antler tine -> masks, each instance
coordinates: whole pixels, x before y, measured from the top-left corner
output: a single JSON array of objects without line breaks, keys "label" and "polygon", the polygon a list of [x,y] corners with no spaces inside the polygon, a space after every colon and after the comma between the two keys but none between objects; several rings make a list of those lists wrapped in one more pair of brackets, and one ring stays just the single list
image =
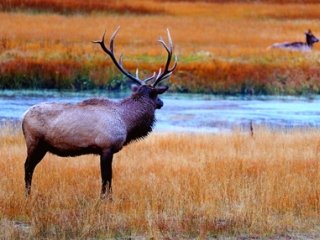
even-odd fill
[{"label": "antler tine", "polygon": [[172,51],[173,47],[173,43],[169,29],[167,28],[168,41],[170,45]]},{"label": "antler tine", "polygon": [[156,79],[158,79],[162,72],[161,73],[162,69],[160,68],[158,73]]},{"label": "antler tine", "polygon": [[119,58],[119,64],[122,68],[123,64],[122,65],[123,62],[123,54],[121,54]]},{"label": "antler tine", "polygon": [[113,62],[120,71],[126,76],[130,79],[134,81],[138,84],[141,85],[145,85],[145,82],[144,82],[138,78],[137,78],[131,74],[123,67],[122,62],[122,53],[119,59],[119,63],[116,59],[114,55],[114,41],[117,34],[120,28],[119,26],[114,32],[111,37],[110,39],[110,43],[109,45],[110,49],[107,48],[104,43],[105,33],[107,32],[104,32],[104,33],[101,40],[99,41],[93,41],[93,43],[95,43],[99,44],[104,52],[108,55],[109,55]]},{"label": "antler tine", "polygon": [[166,51],[170,54],[170,50],[171,51],[166,44],[162,38],[160,37],[161,38],[157,41],[159,42],[165,47]]},{"label": "antler tine", "polygon": [[145,79],[144,82],[147,83],[152,80],[154,80],[156,76],[156,72],[154,72],[153,75]]},{"label": "antler tine", "polygon": [[104,43],[105,39],[104,41],[106,32],[106,30],[103,35],[101,40],[92,41],[92,43],[99,44],[103,50],[109,54],[109,51],[106,47]]},{"label": "antler tine", "polygon": [[161,74],[161,67],[158,74],[156,78],[155,76],[155,82],[153,83],[153,87],[154,87],[160,82],[170,77],[172,73],[175,69],[177,65],[177,58],[175,55],[175,61],[173,67],[169,69],[170,63],[172,58],[173,46],[173,42],[170,33],[169,29],[167,29],[168,42],[169,46],[165,43],[163,39],[160,36],[160,39],[158,40],[161,44],[166,50],[168,55],[164,70]]},{"label": "antler tine", "polygon": [[136,78],[139,79],[140,79],[139,76],[139,71],[137,67],[136,72]]},{"label": "antler tine", "polygon": [[114,32],[110,38],[110,44],[109,42],[111,52],[113,53],[114,45],[114,40],[117,34],[120,29],[120,26],[118,26],[116,30]]},{"label": "antler tine", "polygon": [[175,54],[175,61],[173,65],[173,67],[168,71],[173,72],[174,71],[177,65],[178,59],[178,58]]}]

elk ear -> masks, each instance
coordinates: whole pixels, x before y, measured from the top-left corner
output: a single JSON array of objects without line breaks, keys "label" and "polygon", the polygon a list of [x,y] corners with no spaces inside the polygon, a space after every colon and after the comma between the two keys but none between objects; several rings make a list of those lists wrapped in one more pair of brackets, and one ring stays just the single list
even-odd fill
[{"label": "elk ear", "polygon": [[157,87],[155,88],[158,94],[161,94],[168,90],[169,87],[167,86],[160,86],[162,87]]},{"label": "elk ear", "polygon": [[139,85],[135,84],[132,84],[131,87],[132,92],[137,92],[138,88],[139,90]]}]

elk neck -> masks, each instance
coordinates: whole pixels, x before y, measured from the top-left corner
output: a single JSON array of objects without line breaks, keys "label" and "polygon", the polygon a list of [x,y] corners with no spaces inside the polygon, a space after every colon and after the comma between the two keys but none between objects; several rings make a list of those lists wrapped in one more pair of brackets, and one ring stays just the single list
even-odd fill
[{"label": "elk neck", "polygon": [[144,137],[148,135],[152,130],[155,120],[155,106],[153,100],[146,96],[137,96],[133,95],[125,99],[120,102],[120,114],[127,127],[127,138],[125,144],[127,144],[133,140],[139,139]]},{"label": "elk neck", "polygon": [[315,43],[311,38],[307,36],[306,39],[306,43],[305,44],[310,48],[312,48],[314,43]]}]

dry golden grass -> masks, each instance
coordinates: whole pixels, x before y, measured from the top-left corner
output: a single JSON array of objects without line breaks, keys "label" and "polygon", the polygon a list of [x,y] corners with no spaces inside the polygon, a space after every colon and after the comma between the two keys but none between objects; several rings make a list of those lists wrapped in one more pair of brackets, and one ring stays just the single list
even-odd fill
[{"label": "dry golden grass", "polygon": [[53,239],[106,238],[153,237],[157,239],[167,238],[172,239],[221,236],[266,237],[279,237],[294,236],[320,238],[320,130],[310,130],[274,131],[263,129],[256,130],[253,139],[249,134],[236,131],[230,134],[163,134],[155,133],[143,140],[128,146],[115,156],[114,165],[113,202],[99,200],[100,178],[98,157],[88,156],[68,159],[47,155],[35,171],[32,196],[29,200],[24,198],[23,167],[26,150],[21,132],[11,127],[1,128],[0,137],[0,205],[1,211],[0,238],[40,238]]},{"label": "dry golden grass", "polygon": [[66,0],[63,1],[59,0],[2,0],[0,3],[0,10],[14,11],[19,10],[26,10],[54,12],[66,14],[79,13],[103,12],[120,13],[148,14],[158,14],[164,12],[158,5],[153,3],[153,1],[134,0],[134,1],[123,0],[111,1],[87,0],[88,1]]},{"label": "dry golden grass", "polygon": [[315,20],[320,13],[319,4],[288,4],[284,5],[272,4],[246,4],[232,3],[226,4],[192,3],[163,3],[162,5],[169,14],[157,15],[106,14],[74,15],[63,15],[44,13],[32,14],[24,12],[1,12],[0,17],[1,22],[0,31],[2,40],[7,42],[6,48],[19,47],[23,50],[27,50],[35,54],[39,50],[47,52],[74,50],[78,49],[78,54],[92,50],[91,40],[98,39],[106,28],[110,34],[119,24],[123,28],[119,35],[118,48],[131,55],[147,53],[160,53],[158,45],[155,41],[166,28],[170,28],[179,53],[185,55],[194,54],[200,51],[208,51],[223,57],[234,57],[241,54],[254,52],[257,54],[276,41],[304,40],[304,32],[309,28],[314,29],[316,35],[318,26]]},{"label": "dry golden grass", "polygon": [[[119,24],[122,28],[116,43],[116,52],[125,54],[124,64],[132,71],[137,67],[152,72],[158,69],[165,60],[165,52],[156,41],[160,35],[165,35],[165,29],[169,27],[176,46],[175,51],[179,58],[179,66],[171,81],[173,88],[192,91],[238,93],[247,88],[254,87],[257,93],[285,94],[320,93],[319,45],[315,45],[315,51],[308,53],[294,53],[267,49],[272,43],[286,41],[304,41],[304,32],[311,28],[316,36],[320,36],[317,19],[320,13],[320,4],[267,4],[231,3],[225,4],[196,2],[172,2],[136,1],[140,4],[144,4],[148,7],[158,6],[165,12],[161,14],[150,14],[146,15],[105,13],[62,15],[46,13],[14,12],[0,12],[0,59],[1,87],[19,86],[15,81],[26,81],[20,87],[28,86],[38,87],[31,81],[46,82],[48,78],[54,82],[41,85],[48,88],[69,88],[77,78],[85,78],[99,86],[114,77],[107,66],[102,63],[105,59],[98,46],[95,46],[89,42],[99,38],[106,28],[108,37]],[[64,64],[69,67],[69,72],[65,74]],[[53,2],[56,0],[47,0],[41,2]],[[67,75],[61,81],[61,75]],[[64,85],[58,82],[65,81]],[[77,2],[70,0],[75,5]]]}]

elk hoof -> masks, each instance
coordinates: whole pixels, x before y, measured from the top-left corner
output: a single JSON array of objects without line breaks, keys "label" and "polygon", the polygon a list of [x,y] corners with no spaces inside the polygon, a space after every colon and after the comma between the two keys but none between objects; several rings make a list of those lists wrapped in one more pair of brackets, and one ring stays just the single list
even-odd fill
[{"label": "elk hoof", "polygon": [[113,201],[112,194],[110,193],[103,193],[105,194],[101,194],[100,197],[101,200],[106,200],[112,202]]}]

